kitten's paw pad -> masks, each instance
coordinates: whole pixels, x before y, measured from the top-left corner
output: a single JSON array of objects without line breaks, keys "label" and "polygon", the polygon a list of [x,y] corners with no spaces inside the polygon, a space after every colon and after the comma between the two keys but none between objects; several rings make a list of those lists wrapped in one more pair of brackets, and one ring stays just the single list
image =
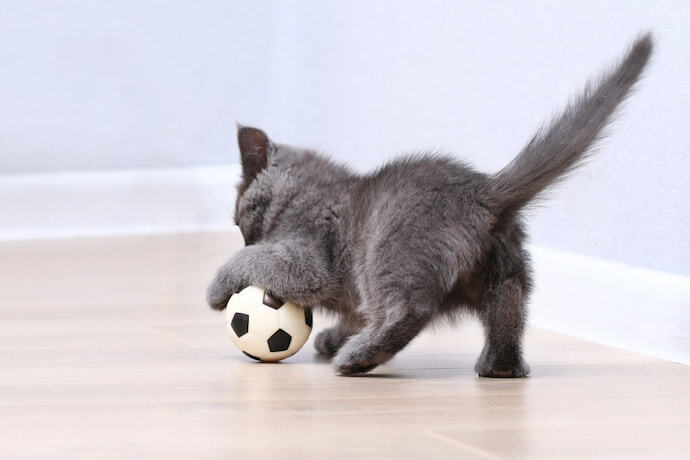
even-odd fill
[{"label": "kitten's paw pad", "polygon": [[483,375],[479,374],[481,377],[498,378],[515,378],[514,371],[512,370],[501,370],[493,369],[487,373]]},{"label": "kitten's paw pad", "polygon": [[356,362],[346,362],[338,364],[336,368],[337,372],[341,375],[345,376],[349,376],[366,373],[375,368],[377,364],[367,361],[364,360]]},{"label": "kitten's paw pad", "polygon": [[334,363],[335,370],[342,375],[353,375],[362,374],[370,371],[379,365],[389,360],[393,356],[389,353],[385,353],[383,352],[376,354],[365,352],[342,353],[342,350],[336,357]]},{"label": "kitten's paw pad", "polygon": [[504,369],[493,367],[482,367],[478,366],[476,370],[480,377],[497,378],[521,378],[529,376],[530,369],[528,365],[524,362],[519,365],[511,369]]}]

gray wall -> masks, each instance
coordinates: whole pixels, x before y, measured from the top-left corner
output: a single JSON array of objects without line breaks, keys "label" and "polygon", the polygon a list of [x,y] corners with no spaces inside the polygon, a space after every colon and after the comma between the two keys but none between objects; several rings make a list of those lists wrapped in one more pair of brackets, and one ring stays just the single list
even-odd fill
[{"label": "gray wall", "polygon": [[643,1],[575,2],[391,2],[230,2],[224,1],[0,2],[0,171],[12,173],[44,171],[169,166],[236,162],[233,121],[261,125],[277,140],[320,147],[364,171],[401,152],[432,147],[454,152],[486,171],[497,170],[516,153],[541,122],[565,103],[584,81],[618,56],[639,30],[654,29],[659,47],[650,71],[616,123],[599,156],[557,192],[548,206],[532,212],[533,242],[641,266],[690,275],[690,207],[688,203],[690,162],[690,4],[684,1],[657,3]]}]

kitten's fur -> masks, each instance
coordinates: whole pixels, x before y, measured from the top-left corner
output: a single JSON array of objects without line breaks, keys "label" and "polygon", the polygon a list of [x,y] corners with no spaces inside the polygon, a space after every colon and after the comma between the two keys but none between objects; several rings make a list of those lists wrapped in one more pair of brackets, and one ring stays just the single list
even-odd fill
[{"label": "kitten's fur", "polygon": [[522,356],[522,338],[525,324],[526,302],[531,289],[530,260],[525,248],[521,209],[581,164],[619,104],[625,99],[646,65],[652,50],[651,35],[638,38],[619,65],[586,88],[560,115],[540,130],[511,163],[494,175],[482,174],[451,158],[431,154],[401,158],[366,176],[357,175],[309,150],[271,142],[263,131],[243,126],[237,130],[243,171],[234,215],[247,245],[222,266],[208,289],[208,302],[214,309],[223,309],[232,294],[251,284],[267,287],[274,295],[303,306],[317,306],[339,314],[339,323],[316,336],[315,346],[320,353],[333,358],[336,371],[348,375],[366,372],[394,356],[434,318],[463,310],[476,314],[484,324],[486,342],[474,369],[483,377],[524,377],[530,372]]}]

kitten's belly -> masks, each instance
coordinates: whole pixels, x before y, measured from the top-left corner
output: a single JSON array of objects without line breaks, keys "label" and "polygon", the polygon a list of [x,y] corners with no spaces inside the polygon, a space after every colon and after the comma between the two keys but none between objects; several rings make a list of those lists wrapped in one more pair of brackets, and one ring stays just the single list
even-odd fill
[{"label": "kitten's belly", "polygon": [[482,293],[480,286],[475,283],[464,281],[458,281],[450,292],[443,300],[441,307],[442,311],[448,311],[455,310],[459,308],[466,308],[475,311],[480,310]]}]

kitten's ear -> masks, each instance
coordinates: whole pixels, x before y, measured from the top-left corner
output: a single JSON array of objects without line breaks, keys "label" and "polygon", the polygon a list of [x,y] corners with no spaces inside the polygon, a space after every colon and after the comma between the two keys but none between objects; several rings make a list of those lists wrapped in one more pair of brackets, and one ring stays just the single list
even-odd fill
[{"label": "kitten's ear", "polygon": [[273,145],[265,132],[259,129],[238,125],[238,131],[237,133],[242,165],[243,177],[246,181],[252,181],[268,164],[268,160],[273,150]]}]

